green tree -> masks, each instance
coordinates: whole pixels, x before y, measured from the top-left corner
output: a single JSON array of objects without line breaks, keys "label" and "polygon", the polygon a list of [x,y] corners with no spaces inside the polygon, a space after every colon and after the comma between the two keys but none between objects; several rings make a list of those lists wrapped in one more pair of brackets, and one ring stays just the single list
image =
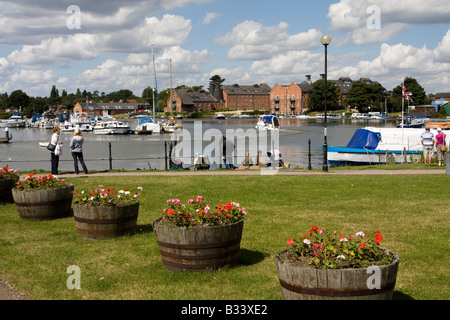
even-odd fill
[{"label": "green tree", "polygon": [[12,92],[8,99],[8,107],[15,107],[20,109],[25,108],[27,107],[30,102],[30,98],[26,93],[21,90],[17,90]]},{"label": "green tree", "polygon": [[382,110],[380,104],[383,105],[385,100],[386,95],[386,91],[384,87],[379,83],[373,84],[369,84],[362,82],[358,81],[353,84],[352,88],[348,91],[347,97],[344,101],[344,104],[353,108],[357,108],[360,113],[365,113],[371,110]]},{"label": "green tree", "polygon": [[[325,90],[325,80],[319,80],[314,83],[311,91],[310,92],[310,103],[311,111],[325,111],[324,96]],[[333,82],[327,81],[327,110],[335,110],[338,108],[340,97],[340,90]]]},{"label": "green tree", "polygon": [[[406,90],[412,92],[412,97],[411,97],[413,101],[409,103],[409,105],[416,105],[414,106],[426,105],[430,102],[427,98],[424,88],[420,85],[416,79],[412,78],[406,78],[404,83]],[[395,111],[399,112],[402,111],[402,96],[403,94],[402,85],[398,85],[393,91],[391,102]],[[408,106],[408,101],[405,101],[405,106]]]},{"label": "green tree", "polygon": [[225,79],[223,78],[219,75],[215,75],[210,78],[210,82],[215,84],[219,84],[221,85],[224,81],[225,83]]}]

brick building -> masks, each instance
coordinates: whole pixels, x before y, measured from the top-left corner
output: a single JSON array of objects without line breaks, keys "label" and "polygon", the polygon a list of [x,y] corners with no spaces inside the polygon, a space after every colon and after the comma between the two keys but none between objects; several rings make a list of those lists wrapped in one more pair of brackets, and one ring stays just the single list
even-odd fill
[{"label": "brick building", "polygon": [[167,103],[167,107],[163,110],[166,112],[186,112],[190,113],[200,111],[208,111],[219,110],[224,108],[224,104],[223,100],[217,99],[211,94],[203,90],[197,91],[193,91],[189,89],[175,89],[172,94],[172,102],[169,96]]},{"label": "brick building", "polygon": [[124,115],[128,114],[132,112],[137,112],[149,109],[150,107],[149,103],[77,103],[74,107],[73,113],[78,114],[84,113],[90,116],[113,116]]},{"label": "brick building", "polygon": [[309,93],[312,87],[312,84],[310,76],[306,76],[306,80],[298,85],[294,81],[289,85],[281,85],[277,83],[271,91],[270,96],[270,109],[272,113],[280,114],[285,115],[298,115],[302,114],[305,110],[309,108]]},{"label": "brick building", "polygon": [[222,87],[224,103],[224,108],[235,111],[255,111],[253,110],[265,111],[270,110],[270,95],[271,89],[269,85],[262,83],[263,84],[247,85],[240,85],[236,84],[232,85],[226,85]]}]

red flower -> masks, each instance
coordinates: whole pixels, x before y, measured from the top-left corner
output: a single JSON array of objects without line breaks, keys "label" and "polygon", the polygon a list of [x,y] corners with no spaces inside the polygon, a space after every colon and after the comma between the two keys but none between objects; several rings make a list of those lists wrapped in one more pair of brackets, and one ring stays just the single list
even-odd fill
[{"label": "red flower", "polygon": [[361,249],[364,249],[366,245],[365,243],[361,243],[360,246]]},{"label": "red flower", "polygon": [[314,227],[311,227],[308,233],[310,236],[313,231],[318,232],[319,232],[319,228],[316,226],[312,226]]},{"label": "red flower", "polygon": [[175,212],[175,210],[171,209],[170,208],[167,212],[169,216],[172,216]]},{"label": "red flower", "polygon": [[294,240],[292,239],[288,239],[287,241],[288,245],[290,245],[294,244]]},{"label": "red flower", "polygon": [[224,208],[226,210],[232,210],[233,209],[233,205],[229,203],[227,203]]}]

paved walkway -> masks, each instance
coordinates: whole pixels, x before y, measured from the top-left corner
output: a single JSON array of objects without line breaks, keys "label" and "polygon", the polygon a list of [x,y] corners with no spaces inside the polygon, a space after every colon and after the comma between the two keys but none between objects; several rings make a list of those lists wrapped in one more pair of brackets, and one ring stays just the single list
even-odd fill
[{"label": "paved walkway", "polygon": [[[321,176],[366,175],[442,175],[446,174],[446,169],[426,170],[341,170],[331,171],[327,173],[319,171],[295,170],[283,170],[277,171],[267,169],[269,170],[251,170],[195,171],[171,171],[167,172],[163,171],[120,172],[114,173],[98,173],[87,175],[83,174],[77,175],[72,174],[60,175],[57,178],[84,178],[89,177],[130,176],[215,176],[222,175],[241,176],[273,175],[274,174],[281,176],[309,176]],[[23,295],[13,290],[7,283],[0,280],[0,300],[26,300],[27,298]]]}]

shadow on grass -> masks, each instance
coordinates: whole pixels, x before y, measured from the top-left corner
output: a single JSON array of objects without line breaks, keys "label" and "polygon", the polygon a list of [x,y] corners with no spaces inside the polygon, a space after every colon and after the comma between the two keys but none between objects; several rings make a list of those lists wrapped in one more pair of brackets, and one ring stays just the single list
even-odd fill
[{"label": "shadow on grass", "polygon": [[270,255],[257,251],[244,249],[240,249],[237,266],[248,266],[256,264],[260,262]]},{"label": "shadow on grass", "polygon": [[395,290],[393,294],[393,300],[415,300],[414,298],[410,296],[399,291],[397,291]]},{"label": "shadow on grass", "polygon": [[136,234],[144,234],[153,233],[154,231],[153,225],[149,224],[150,225],[137,225],[136,230]]}]

